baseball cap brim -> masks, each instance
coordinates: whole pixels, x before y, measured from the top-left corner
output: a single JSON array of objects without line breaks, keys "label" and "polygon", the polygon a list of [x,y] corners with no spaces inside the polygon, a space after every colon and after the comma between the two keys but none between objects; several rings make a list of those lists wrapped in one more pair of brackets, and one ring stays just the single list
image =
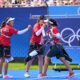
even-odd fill
[{"label": "baseball cap brim", "polygon": [[16,19],[14,18],[9,18],[7,22],[5,23],[9,23],[10,21],[14,21]]}]

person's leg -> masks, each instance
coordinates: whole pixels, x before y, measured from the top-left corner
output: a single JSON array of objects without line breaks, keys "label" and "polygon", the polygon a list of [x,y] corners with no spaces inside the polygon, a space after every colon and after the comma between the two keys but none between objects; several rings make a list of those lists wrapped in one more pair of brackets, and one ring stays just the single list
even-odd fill
[{"label": "person's leg", "polygon": [[52,49],[49,49],[46,56],[45,55],[44,62],[44,68],[42,74],[42,76],[41,77],[47,76],[46,75],[47,71],[49,62],[50,62],[51,57],[53,57],[55,56],[51,53],[54,53]]},{"label": "person's leg", "polygon": [[[35,43],[30,43],[30,45],[28,55],[29,56],[32,51],[36,50],[36,46]],[[35,57],[33,58],[29,61],[27,63],[26,68],[26,72],[28,72],[33,61]]]},{"label": "person's leg", "polygon": [[6,61],[4,64],[4,75],[7,75],[8,69],[8,63]]},{"label": "person's leg", "polygon": [[0,45],[0,77],[2,77],[2,70],[4,60],[3,62],[4,59],[3,56],[3,45]]},{"label": "person's leg", "polygon": [[2,72],[3,62],[3,58],[0,58],[0,77],[2,77]]},{"label": "person's leg", "polygon": [[14,77],[7,74],[8,72],[8,62],[5,61],[4,66],[4,74],[3,78],[12,78]]},{"label": "person's leg", "polygon": [[10,61],[7,62],[8,58],[9,60],[11,56],[10,51],[10,46],[4,46],[4,63],[5,61],[4,66],[4,74],[3,78],[12,78],[14,77],[7,74],[8,72],[8,64]]},{"label": "person's leg", "polygon": [[26,73],[23,75],[27,78],[30,77],[29,72],[30,67],[34,59],[33,57],[33,59],[28,62],[27,61],[26,68]]},{"label": "person's leg", "polygon": [[[8,56],[9,54],[10,56],[10,47],[6,46],[4,46],[4,57],[7,58]],[[7,75],[8,69],[8,62],[5,61],[4,66],[4,76]]]},{"label": "person's leg", "polygon": [[38,61],[39,69],[39,73],[42,73],[43,67],[43,55],[38,55]]},{"label": "person's leg", "polygon": [[43,74],[47,75],[46,74],[48,68],[48,65],[50,61],[50,58],[46,56],[45,57],[44,65]]},{"label": "person's leg", "polygon": [[74,76],[74,72],[73,71],[70,67],[69,63],[66,61],[64,57],[60,57],[60,59],[64,64],[69,71],[69,75],[66,77],[69,78],[71,77]]},{"label": "person's leg", "polygon": [[[46,73],[48,68],[48,64],[49,64],[50,58],[46,56],[44,60],[44,69],[43,69],[43,72],[41,72],[41,74],[40,73],[38,77],[43,77],[46,76]],[[42,68],[40,68],[41,70]],[[42,71],[42,70],[41,71]]]},{"label": "person's leg", "polygon": [[28,63],[27,61],[26,68],[26,72],[28,72],[32,63],[34,59],[30,60]]},{"label": "person's leg", "polygon": [[[29,72],[30,67],[35,57],[33,58],[29,61],[27,62],[26,67],[26,73],[23,75],[27,78],[30,77]],[[29,54],[33,51],[36,50],[35,47],[35,43],[33,44],[34,43],[30,43],[30,44],[28,55],[29,58]]]},{"label": "person's leg", "polygon": [[73,73],[72,69],[71,69],[69,64],[68,63],[65,59],[64,57],[60,57],[60,60],[64,63],[66,67],[69,71],[69,73]]}]

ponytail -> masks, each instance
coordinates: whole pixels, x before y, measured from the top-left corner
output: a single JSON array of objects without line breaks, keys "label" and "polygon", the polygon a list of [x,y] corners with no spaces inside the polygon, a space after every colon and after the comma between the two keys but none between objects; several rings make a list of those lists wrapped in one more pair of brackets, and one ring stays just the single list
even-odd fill
[{"label": "ponytail", "polygon": [[5,19],[1,24],[0,28],[3,28],[6,24],[7,20],[8,22],[9,17]]}]

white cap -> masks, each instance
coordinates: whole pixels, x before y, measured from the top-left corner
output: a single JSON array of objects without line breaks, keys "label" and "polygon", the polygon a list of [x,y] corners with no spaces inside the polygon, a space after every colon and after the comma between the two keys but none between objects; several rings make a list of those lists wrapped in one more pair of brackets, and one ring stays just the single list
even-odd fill
[{"label": "white cap", "polygon": [[6,23],[10,23],[8,22],[13,21],[16,19],[14,18],[10,17]]},{"label": "white cap", "polygon": [[53,24],[53,22],[52,22],[48,19],[44,20],[45,23],[48,23]]},{"label": "white cap", "polygon": [[48,23],[50,21],[47,19],[43,21],[46,23]]}]

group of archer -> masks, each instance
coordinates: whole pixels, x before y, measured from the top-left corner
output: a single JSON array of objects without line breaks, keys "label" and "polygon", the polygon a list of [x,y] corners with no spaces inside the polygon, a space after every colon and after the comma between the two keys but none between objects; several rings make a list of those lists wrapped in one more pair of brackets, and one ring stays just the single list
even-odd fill
[{"label": "group of archer", "polygon": [[[75,75],[74,74],[74,73],[70,67],[70,64],[69,66],[68,61],[72,61],[72,60],[69,56],[64,49],[64,48],[60,41],[61,40],[61,36],[59,32],[57,22],[53,19],[51,19],[45,20],[45,16],[40,16],[37,21],[35,25],[33,27],[32,35],[30,41],[29,49],[28,53],[28,57],[25,59],[26,65],[27,63],[26,68],[26,73],[24,75],[26,78],[31,76],[29,74],[30,67],[34,59],[34,58],[38,57],[39,73],[38,77],[42,77],[47,76],[48,65],[50,61],[50,59],[53,57],[57,57],[55,58],[60,59],[60,61],[62,61],[68,70],[69,71],[69,75],[66,77],[69,78]],[[10,39],[12,35],[16,34],[20,35],[25,33],[26,32],[30,29],[31,29],[31,25],[28,25],[28,27],[22,30],[17,30],[14,28],[13,27],[14,22],[14,18],[8,17],[10,18],[5,19],[2,23],[0,27],[1,27],[0,30],[0,77],[3,78],[1,77],[6,78],[12,78],[12,76],[7,75],[8,67],[8,63],[13,60],[13,59],[10,53]],[[47,53],[46,54],[45,56],[44,54],[44,50],[43,45],[47,43],[47,42],[44,41],[45,36],[49,36],[50,40],[49,42],[48,40],[48,44],[50,44],[50,47]],[[4,67],[4,75],[2,75],[2,72],[3,62],[5,62]],[[47,33],[45,30],[46,26],[50,27],[47,29],[49,29]]]}]

